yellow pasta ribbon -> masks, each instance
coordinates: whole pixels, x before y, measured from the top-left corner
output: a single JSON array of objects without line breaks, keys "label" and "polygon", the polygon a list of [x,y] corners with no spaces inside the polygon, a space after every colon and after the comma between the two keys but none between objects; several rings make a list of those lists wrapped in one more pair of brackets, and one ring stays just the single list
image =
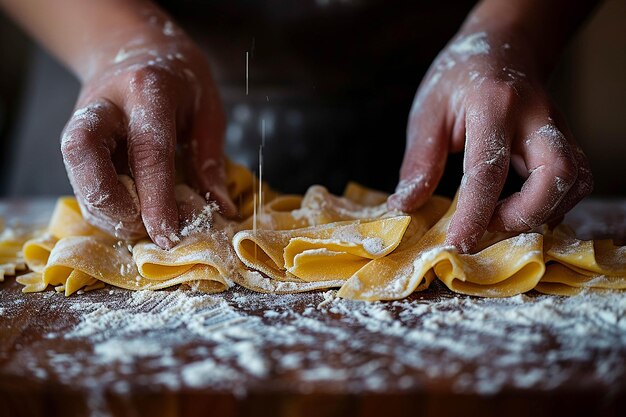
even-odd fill
[{"label": "yellow pasta ribbon", "polygon": [[585,289],[626,289],[626,247],[614,245],[612,241],[608,240],[585,241],[576,238],[573,230],[561,224],[546,236],[550,245],[546,253],[547,271],[535,289],[543,293],[559,295],[574,295]]},{"label": "yellow pasta ribbon", "polygon": [[[422,235],[418,233],[414,235],[410,244],[386,257],[372,261],[352,276],[337,293],[341,297],[371,301],[404,298],[413,292],[427,288],[436,276],[453,291],[470,295],[500,297],[508,296],[531,290],[539,281],[545,269],[543,261],[542,238],[538,233],[524,240],[520,246],[515,240],[505,240],[495,244],[474,255],[459,255],[455,248],[444,245],[446,231],[456,207],[456,199],[435,225],[424,224],[430,229]],[[425,218],[435,209],[427,204],[421,209]]]},{"label": "yellow pasta ribbon", "polygon": [[[410,216],[396,216],[398,217],[365,221],[361,220],[332,223],[313,227],[283,231],[263,230],[238,232],[233,239],[233,245],[238,256],[245,265],[278,280],[300,279],[306,281],[322,281],[330,278],[313,272],[311,268],[299,269],[300,265],[316,261],[316,254],[314,250],[326,247],[330,251],[352,255],[337,258],[332,262],[340,260],[354,261],[356,257],[361,258],[361,267],[370,260],[388,254],[399,245],[410,220]],[[335,263],[337,271],[330,279],[348,279],[344,272],[350,270],[345,264]],[[301,255],[299,259],[295,259],[297,255]]]},{"label": "yellow pasta ribbon", "polygon": [[149,241],[122,242],[90,225],[83,219],[77,201],[69,196],[59,199],[46,231],[27,238],[6,236],[0,240],[0,278],[22,259],[32,271],[17,278],[25,292],[42,291],[50,285],[67,295],[102,287],[105,283],[130,290],[159,289],[181,284],[206,292],[222,292],[235,283],[255,291],[275,293],[289,293],[337,287],[339,297],[372,301],[404,298],[414,292],[426,289],[437,278],[453,292],[486,297],[505,297],[533,290],[551,294],[572,295],[586,289],[626,289],[626,247],[616,246],[609,240],[584,241],[577,239],[573,231],[564,226],[519,234],[486,234],[479,243],[477,254],[459,254],[455,248],[445,245],[446,232],[456,208],[456,202],[440,196],[431,197],[417,212],[408,214],[389,210],[386,205],[387,195],[350,182],[342,196],[334,196],[324,187],[312,185],[304,196],[279,195],[262,183],[264,207],[258,207],[258,181],[252,173],[240,165],[227,161],[227,187],[243,218],[241,222],[228,221],[213,213],[212,224],[192,232],[171,250],[163,250]]},{"label": "yellow pasta ribbon", "polygon": [[85,287],[94,286],[98,283],[94,278],[88,278],[78,274],[72,275],[69,285],[65,281],[50,281],[43,272],[47,264],[51,253],[59,239],[80,236],[91,236],[98,239],[113,242],[114,238],[108,235],[86,222],[82,216],[77,200],[72,197],[62,197],[57,200],[46,233],[24,243],[23,250],[25,261],[32,272],[17,278],[18,282],[24,285],[23,292],[35,292],[42,291],[49,285],[56,285],[57,291],[62,291],[67,296]]}]

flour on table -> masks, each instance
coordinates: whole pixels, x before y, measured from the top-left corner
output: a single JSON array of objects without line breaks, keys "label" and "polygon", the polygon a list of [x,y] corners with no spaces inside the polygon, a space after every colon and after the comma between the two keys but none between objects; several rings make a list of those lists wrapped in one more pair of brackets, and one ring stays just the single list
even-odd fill
[{"label": "flour on table", "polygon": [[[626,349],[626,294],[618,292],[586,293],[568,298],[520,295],[504,299],[482,299],[453,295],[439,288],[442,294],[434,299],[415,298],[387,303],[365,303],[335,298],[335,291],[293,295],[271,295],[240,291],[210,295],[181,290],[153,292],[149,291],[127,292],[118,289],[87,294],[79,298],[50,298],[51,307],[72,318],[57,331],[49,333],[45,342],[50,344],[47,361],[30,356],[27,350],[21,351],[13,372],[43,379],[53,376],[65,384],[88,389],[110,386],[117,390],[130,389],[123,383],[131,374],[136,384],[173,389],[185,387],[232,391],[242,395],[267,383],[264,379],[271,375],[277,388],[309,392],[317,388],[354,392],[415,390],[429,380],[452,380],[454,389],[462,393],[494,394],[506,388],[549,390],[561,386],[579,371],[591,368],[590,385],[608,387],[624,376]],[[57,338],[86,346],[72,355],[54,349]],[[12,305],[6,305],[0,314],[11,317]]]}]

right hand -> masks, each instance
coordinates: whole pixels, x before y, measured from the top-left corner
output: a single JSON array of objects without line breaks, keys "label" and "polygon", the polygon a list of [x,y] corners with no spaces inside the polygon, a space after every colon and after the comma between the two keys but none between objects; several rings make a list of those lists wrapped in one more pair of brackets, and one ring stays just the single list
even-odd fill
[{"label": "right hand", "polygon": [[[447,231],[446,243],[455,246],[461,253],[472,253],[486,231],[527,232],[545,223],[555,223],[593,190],[593,180],[587,159],[549,97],[538,57],[523,33],[517,33],[515,28],[489,32],[489,28],[477,20],[461,31],[436,59],[418,90],[409,119],[406,150],[398,189],[388,200],[390,208],[406,211],[417,210],[432,194],[443,173],[448,153],[464,151],[464,175],[459,189],[457,206]],[[526,181],[519,191],[501,201],[500,196],[511,164]]]},{"label": "right hand", "polygon": [[[111,53],[103,53],[85,79],[74,113],[63,130],[61,148],[67,172],[85,218],[94,225],[122,239],[138,239],[148,234],[155,243],[166,250],[178,243],[179,215],[174,193],[175,177],[175,152],[177,142],[183,154],[184,169],[189,185],[218,203],[226,216],[236,215],[236,208],[228,196],[225,181],[223,146],[224,117],[216,88],[212,80],[208,64],[202,53],[183,32],[172,25],[167,30],[141,34],[112,42]],[[129,175],[135,182],[126,180],[122,175]]]}]

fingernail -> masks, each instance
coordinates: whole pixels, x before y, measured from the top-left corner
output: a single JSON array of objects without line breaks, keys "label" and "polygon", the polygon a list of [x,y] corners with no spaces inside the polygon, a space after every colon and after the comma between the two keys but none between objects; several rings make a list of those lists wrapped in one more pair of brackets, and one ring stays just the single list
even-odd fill
[{"label": "fingernail", "polygon": [[459,241],[452,236],[448,236],[445,240],[445,244],[456,247],[460,254],[465,254],[469,253],[473,246],[472,239],[462,239]]},{"label": "fingernail", "polygon": [[405,209],[406,204],[405,203],[405,199],[403,199],[401,195],[396,194],[393,194],[388,198],[387,202],[387,206],[391,209],[397,210],[401,210]]},{"label": "fingernail", "polygon": [[475,239],[471,236],[467,236],[467,232],[459,232],[458,228],[453,225],[454,221],[453,218],[446,230],[446,236],[444,242],[447,246],[448,245],[456,247],[459,253],[469,253],[475,243]]},{"label": "fingernail", "polygon": [[414,192],[419,188],[424,186],[424,177],[423,175],[419,175],[408,180],[401,180],[398,184],[395,190],[395,193],[390,196],[388,200],[389,204],[392,208],[399,209],[405,209],[411,198],[414,197]]},{"label": "fingernail", "polygon": [[163,249],[168,249],[173,248],[174,244],[168,237],[164,236],[159,236],[155,237],[154,241],[157,245]]}]

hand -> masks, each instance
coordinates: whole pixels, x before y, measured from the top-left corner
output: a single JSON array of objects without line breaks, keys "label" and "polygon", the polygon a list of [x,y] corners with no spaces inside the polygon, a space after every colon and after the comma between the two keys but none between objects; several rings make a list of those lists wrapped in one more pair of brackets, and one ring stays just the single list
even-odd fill
[{"label": "hand", "polygon": [[[465,30],[458,34],[438,56],[420,85],[409,118],[407,133],[407,146],[396,192],[387,201],[391,208],[410,211],[422,205],[432,194],[443,173],[448,152],[459,152],[465,149],[464,173],[459,192],[457,208],[449,227],[446,243],[456,246],[462,253],[471,251],[486,230],[524,232],[561,217],[592,190],[593,182],[587,159],[547,95],[542,81],[544,77],[522,37],[509,32],[504,34]],[[526,181],[520,191],[498,202],[509,168],[509,162]]]},{"label": "hand", "polygon": [[[225,185],[223,142],[224,119],[218,95],[204,56],[183,33],[169,22],[155,34],[149,31],[110,41],[112,53],[104,53],[97,59],[84,83],[73,115],[62,133],[62,154],[70,180],[85,216],[89,222],[122,239],[138,239],[148,234],[156,244],[163,248],[170,248],[178,242],[179,216],[175,196],[175,151],[178,143],[181,153],[187,182],[198,191],[217,202],[226,216],[234,215],[237,211],[229,198]],[[151,22],[152,26],[157,26],[157,21]]]}]

